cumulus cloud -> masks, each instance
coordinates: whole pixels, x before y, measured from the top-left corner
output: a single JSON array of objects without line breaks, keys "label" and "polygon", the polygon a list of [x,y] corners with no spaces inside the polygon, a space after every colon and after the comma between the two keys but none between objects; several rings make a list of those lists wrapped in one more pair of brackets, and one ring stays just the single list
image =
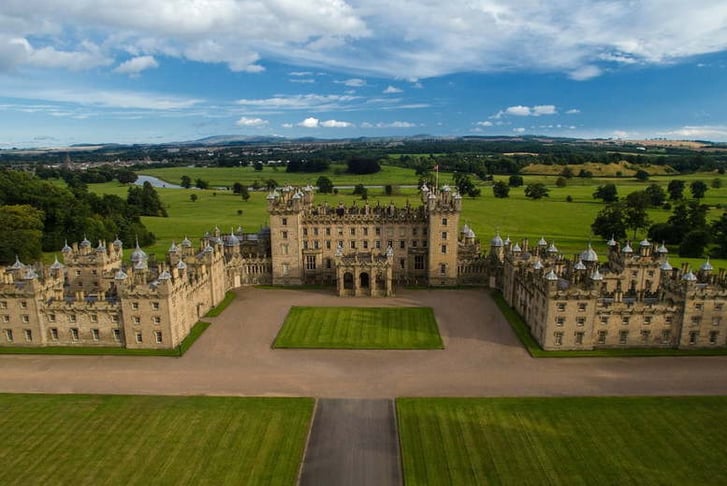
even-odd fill
[{"label": "cumulus cloud", "polygon": [[570,109],[565,112],[566,114],[571,115],[580,114],[580,111],[581,110],[573,108],[575,109]]},{"label": "cumulus cloud", "polygon": [[536,105],[531,107],[520,105],[515,105],[499,111],[490,118],[499,119],[505,116],[535,116],[554,115],[558,113],[555,105]]},{"label": "cumulus cloud", "polygon": [[159,64],[153,56],[137,56],[126,61],[119,65],[114,71],[121,74],[137,75],[141,72],[147,69],[157,68]]},{"label": "cumulus cloud", "polygon": [[296,125],[304,128],[343,128],[352,127],[353,124],[345,121],[331,120],[322,121],[315,117],[308,117],[301,122]]},{"label": "cumulus cloud", "polygon": [[381,122],[375,123],[365,122],[361,124],[361,128],[390,128],[399,129],[412,128],[417,126],[417,124],[411,122],[403,121],[394,121],[392,122]]},{"label": "cumulus cloud", "polygon": [[366,81],[362,79],[358,78],[353,78],[342,81],[336,81],[337,83],[342,84],[346,86],[354,88],[366,86]]},{"label": "cumulus cloud", "polygon": [[400,93],[403,91],[402,90],[398,88],[391,85],[390,85],[382,92],[385,94],[395,94]]},{"label": "cumulus cloud", "polygon": [[77,71],[109,65],[114,61],[105,54],[99,46],[92,42],[86,41],[79,43],[76,50],[60,50],[52,46],[35,47],[25,37],[13,37],[5,35],[0,35],[0,71],[7,71],[23,65],[47,69],[65,69]]},{"label": "cumulus cloud", "polygon": [[253,118],[242,116],[236,123],[237,126],[252,128],[266,126],[268,123],[268,121],[260,118]]},{"label": "cumulus cloud", "polygon": [[320,123],[320,119],[313,117],[308,117],[298,124],[298,126],[305,128],[315,128],[319,127]]},{"label": "cumulus cloud", "polygon": [[479,121],[474,124],[481,127],[489,127],[493,126],[493,123],[490,121]]},{"label": "cumulus cloud", "polygon": [[269,98],[243,99],[237,100],[237,104],[249,109],[255,109],[272,111],[279,110],[313,110],[322,111],[340,109],[347,107],[353,102],[360,98],[350,95],[341,95],[333,94],[329,95],[317,94],[307,94],[285,95],[280,94]]},{"label": "cumulus cloud", "polygon": [[686,126],[676,129],[664,132],[660,135],[672,138],[695,140],[703,140],[718,141],[722,142],[727,141],[727,125],[705,125],[701,126]]},{"label": "cumulus cloud", "polygon": [[513,128],[512,131],[516,133],[523,133],[525,132],[525,128],[519,127],[515,128]]}]

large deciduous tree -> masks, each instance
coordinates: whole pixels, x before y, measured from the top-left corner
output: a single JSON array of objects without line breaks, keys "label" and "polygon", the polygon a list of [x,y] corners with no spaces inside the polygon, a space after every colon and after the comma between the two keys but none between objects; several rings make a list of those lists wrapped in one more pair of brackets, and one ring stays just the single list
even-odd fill
[{"label": "large deciduous tree", "polygon": [[0,264],[10,264],[14,262],[16,255],[26,263],[38,260],[42,254],[43,212],[29,205],[9,205],[0,207],[0,226],[3,230],[0,234]]}]

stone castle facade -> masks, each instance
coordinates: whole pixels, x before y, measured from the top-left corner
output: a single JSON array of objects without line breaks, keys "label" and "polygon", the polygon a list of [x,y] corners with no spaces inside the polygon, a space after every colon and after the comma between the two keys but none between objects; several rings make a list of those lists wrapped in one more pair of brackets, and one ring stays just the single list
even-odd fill
[{"label": "stone castle facade", "polygon": [[314,188],[285,187],[268,194],[269,226],[256,233],[244,233],[241,227],[224,235],[217,227],[196,245],[186,238],[170,247],[164,262],[157,263],[137,246],[125,262],[122,242],[99,242],[95,248],[87,239],[62,249],[62,263],[25,265],[19,261],[0,270],[0,346],[92,346],[140,349],[167,349],[177,347],[195,324],[209,309],[221,302],[227,290],[250,285],[315,285],[332,287],[341,296],[390,296],[401,286],[451,287],[457,285],[477,285],[500,289],[506,301],[522,315],[531,332],[544,349],[590,349],[608,347],[727,347],[727,322],[722,317],[727,294],[725,271],[715,273],[707,261],[695,275],[686,268],[672,269],[663,245],[654,249],[650,242],[642,241],[637,252],[610,240],[608,260],[602,264],[590,245],[583,253],[569,260],[543,239],[531,249],[527,241],[515,243],[496,235],[485,253],[472,230],[465,224],[460,229],[461,196],[447,187],[432,191],[424,185],[420,205],[406,206],[357,204],[332,206],[314,203]]}]

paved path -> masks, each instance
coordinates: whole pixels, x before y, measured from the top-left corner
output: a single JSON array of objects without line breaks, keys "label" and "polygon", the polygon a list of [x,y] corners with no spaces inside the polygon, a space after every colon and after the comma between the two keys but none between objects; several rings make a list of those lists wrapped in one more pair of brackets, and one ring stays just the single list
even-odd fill
[{"label": "paved path", "polygon": [[337,485],[356,486],[398,486],[402,484],[397,432],[395,422],[393,400],[322,399],[318,401],[299,485],[304,486]]},{"label": "paved path", "polygon": [[[238,291],[238,297],[222,315],[211,320],[213,324],[183,358],[148,357],[9,355],[0,355],[0,392],[158,394],[260,396],[309,396],[323,398],[394,398],[400,396],[511,396],[727,394],[727,357],[599,358],[533,359],[526,352],[485,290],[405,290],[390,298],[340,298],[327,291],[246,288]],[[291,305],[431,306],[434,310],[447,349],[426,351],[384,350],[275,350],[270,346]]]}]

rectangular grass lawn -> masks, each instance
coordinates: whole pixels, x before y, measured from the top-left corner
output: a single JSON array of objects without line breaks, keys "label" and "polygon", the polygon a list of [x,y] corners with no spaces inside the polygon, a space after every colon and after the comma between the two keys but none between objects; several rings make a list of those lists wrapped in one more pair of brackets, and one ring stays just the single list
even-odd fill
[{"label": "rectangular grass lawn", "polygon": [[305,444],[313,407],[313,400],[304,398],[169,397],[151,396],[27,395],[0,395],[0,429],[4,433],[0,445],[0,484],[243,484],[247,485],[264,484],[290,485],[295,483]]},{"label": "rectangular grass lawn", "polygon": [[442,349],[443,345],[433,310],[427,307],[300,307],[294,306],[290,310],[274,342],[275,348],[332,348],[355,349]]},{"label": "rectangular grass lawn", "polygon": [[672,484],[676,485],[727,484],[727,447],[723,444],[727,431],[727,397],[691,397],[609,398],[545,398],[397,399],[398,423],[406,485],[566,484],[582,484]]}]

